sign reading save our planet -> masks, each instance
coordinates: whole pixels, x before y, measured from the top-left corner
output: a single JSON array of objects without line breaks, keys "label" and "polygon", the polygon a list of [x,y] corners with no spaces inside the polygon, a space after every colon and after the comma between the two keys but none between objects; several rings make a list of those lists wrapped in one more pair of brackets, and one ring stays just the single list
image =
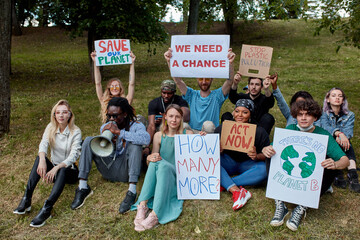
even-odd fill
[{"label": "sign reading save our planet", "polygon": [[329,136],[303,132],[278,128],[275,127],[273,147],[276,153],[271,159],[271,162],[266,193],[266,197],[280,200],[288,202],[313,208],[318,208],[319,203],[323,172],[324,170],[320,163],[326,158],[327,145]]},{"label": "sign reading save our planet", "polygon": [[132,63],[132,59],[130,56],[130,41],[127,39],[108,39],[104,40],[98,40],[94,42],[95,46],[96,54],[96,66],[118,65],[121,64],[130,64]]},{"label": "sign reading save our planet", "polygon": [[177,181],[177,195],[178,199],[220,199],[220,155],[219,134],[208,134],[204,136],[197,134],[188,135],[182,134],[180,135],[175,135],[175,158]]}]

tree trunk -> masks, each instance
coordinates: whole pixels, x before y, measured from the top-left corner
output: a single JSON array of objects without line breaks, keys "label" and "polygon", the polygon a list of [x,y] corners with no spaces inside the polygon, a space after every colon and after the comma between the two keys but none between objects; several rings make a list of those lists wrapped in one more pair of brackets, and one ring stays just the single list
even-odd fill
[{"label": "tree trunk", "polygon": [[12,0],[11,3],[12,6],[11,7],[12,22],[13,34],[16,36],[21,36],[22,34],[22,32],[21,27],[16,14],[15,4],[15,0]]},{"label": "tree trunk", "polygon": [[233,30],[234,20],[236,19],[237,9],[237,1],[235,0],[221,0],[221,2],[224,14],[226,27],[226,34],[229,34],[230,36],[231,41],[232,43]]},{"label": "tree trunk", "polygon": [[91,78],[93,82],[95,81],[94,76],[94,69],[93,62],[90,56],[91,52],[94,51],[94,41],[98,39],[97,38],[95,30],[92,28],[90,28],[90,30],[88,32],[87,44],[88,48],[88,52],[89,62],[90,72]]},{"label": "tree trunk", "polygon": [[9,132],[10,126],[10,71],[11,60],[10,56],[11,42],[11,0],[3,0],[0,6],[0,87],[0,137]]},{"label": "tree trunk", "polygon": [[200,0],[190,0],[189,15],[188,21],[188,25],[187,34],[195,34],[197,33],[197,29],[199,14],[199,8]]}]

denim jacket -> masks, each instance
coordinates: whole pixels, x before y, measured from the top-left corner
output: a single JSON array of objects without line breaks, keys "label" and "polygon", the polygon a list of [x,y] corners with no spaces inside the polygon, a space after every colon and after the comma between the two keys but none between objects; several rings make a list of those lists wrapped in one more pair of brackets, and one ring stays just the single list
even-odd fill
[{"label": "denim jacket", "polygon": [[336,122],[336,118],[333,112],[328,112],[330,113],[323,112],[322,116],[321,117],[321,127],[325,129],[331,134],[334,136],[335,131],[340,131],[344,133],[348,139],[352,138],[353,136],[353,131],[355,119],[355,115],[353,112],[349,111],[348,110],[348,114],[346,114],[342,115]]}]

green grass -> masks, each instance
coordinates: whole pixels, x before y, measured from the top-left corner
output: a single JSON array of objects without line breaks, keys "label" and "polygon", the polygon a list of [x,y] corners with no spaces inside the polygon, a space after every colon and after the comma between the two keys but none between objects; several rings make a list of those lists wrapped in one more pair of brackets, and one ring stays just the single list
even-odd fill
[{"label": "green grass", "polygon": [[[11,213],[19,202],[24,190],[27,179],[38,150],[38,145],[49,118],[52,105],[62,98],[68,99],[76,116],[76,123],[81,129],[84,137],[91,135],[97,135],[100,124],[99,116],[100,107],[96,96],[94,84],[90,79],[85,38],[70,39],[64,32],[56,28],[43,29],[39,28],[26,28],[22,37],[13,37],[11,88],[11,132],[0,140],[0,191],[2,195],[0,202],[0,239],[27,239],[43,238],[52,239],[70,239],[74,238],[91,239],[154,239],[158,238],[173,239],[302,239],[356,239],[360,234],[359,226],[360,222],[360,195],[352,193],[347,190],[335,189],[334,194],[322,196],[318,210],[310,209],[297,232],[292,232],[285,227],[273,228],[269,225],[274,209],[273,200],[265,198],[265,187],[249,188],[253,196],[243,209],[235,212],[231,209],[232,203],[230,193],[221,193],[221,201],[185,201],[182,215],[175,221],[143,233],[138,233],[133,230],[134,211],[121,216],[118,212],[119,204],[125,196],[128,184],[107,182],[94,167],[90,175],[89,185],[94,189],[94,194],[81,209],[73,212],[70,208],[76,185],[67,185],[53,210],[53,217],[43,228],[35,229],[29,227],[30,220],[35,216],[50,193],[52,186],[40,182],[34,194],[31,214],[17,216]],[[237,56],[235,65],[237,70],[242,43],[269,46],[274,48],[271,72],[279,72],[279,86],[287,102],[297,90],[308,90],[321,104],[326,91],[335,86],[342,87],[349,98],[349,106],[356,116],[360,116],[359,73],[359,50],[349,47],[344,47],[336,54],[336,42],[341,36],[324,33],[314,38],[312,22],[292,21],[273,21],[262,24],[255,23],[247,25],[237,23],[232,47]],[[136,82],[135,99],[133,105],[138,113],[147,116],[148,101],[160,95],[159,87],[162,80],[170,78],[169,71],[163,56],[170,43],[156,46],[156,55],[149,56],[146,45],[132,44],[132,49],[136,56]],[[127,85],[129,66],[104,67],[103,78],[104,82],[114,76],[118,77]],[[276,117],[276,127],[285,127],[285,120],[276,105],[270,112]],[[360,129],[356,123],[353,142],[358,159],[360,155]],[[171,33],[184,34],[184,24],[169,24]],[[205,32],[218,34],[224,31],[222,24],[215,24],[213,28]],[[232,111],[233,105],[227,100],[221,111]],[[196,81],[187,78],[186,84],[197,89]],[[215,89],[223,84],[223,80],[216,80],[211,88]],[[143,174],[138,185],[139,191],[143,180]]]}]

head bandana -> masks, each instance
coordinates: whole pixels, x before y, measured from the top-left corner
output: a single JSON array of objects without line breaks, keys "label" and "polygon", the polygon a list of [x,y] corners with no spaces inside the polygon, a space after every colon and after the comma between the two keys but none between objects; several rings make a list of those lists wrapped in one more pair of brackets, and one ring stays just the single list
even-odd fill
[{"label": "head bandana", "polygon": [[248,99],[240,99],[236,102],[235,106],[235,110],[238,107],[244,107],[248,109],[252,114],[254,110],[254,104],[252,100]]}]

